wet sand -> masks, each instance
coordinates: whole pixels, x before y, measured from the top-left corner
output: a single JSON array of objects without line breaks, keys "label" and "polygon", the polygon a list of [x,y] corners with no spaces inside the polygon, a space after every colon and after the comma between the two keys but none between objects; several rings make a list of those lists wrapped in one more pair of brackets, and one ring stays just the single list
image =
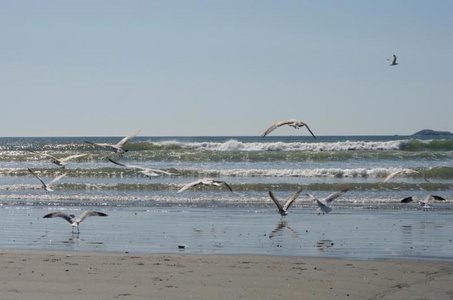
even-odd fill
[{"label": "wet sand", "polygon": [[402,260],[396,259],[384,260],[355,260],[245,255],[215,256],[175,254],[167,255],[157,254],[149,255],[125,253],[118,253],[8,250],[0,252],[0,299],[205,299],[408,299],[451,299],[453,295],[453,262]]}]

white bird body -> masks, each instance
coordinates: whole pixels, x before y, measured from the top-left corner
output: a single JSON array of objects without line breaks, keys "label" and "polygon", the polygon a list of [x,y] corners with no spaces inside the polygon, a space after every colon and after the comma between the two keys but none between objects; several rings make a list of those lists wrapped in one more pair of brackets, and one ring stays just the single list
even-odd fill
[{"label": "white bird body", "polygon": [[282,206],[281,204],[275,196],[272,191],[269,190],[269,195],[270,197],[276,205],[278,209],[278,213],[281,215],[282,219],[288,215],[288,210],[294,201],[295,201],[302,191],[302,189],[300,189]]},{"label": "white bird body", "polygon": [[[413,176],[421,175],[421,173],[417,171],[410,169],[400,169],[402,170],[398,170],[391,173],[383,179],[380,183],[384,183],[395,177],[400,175]],[[425,177],[424,179],[428,182],[429,182]]]},{"label": "white bird body", "polygon": [[74,216],[76,215],[70,214],[70,215],[66,213],[62,212],[56,212],[50,213],[44,216],[43,218],[49,218],[60,217],[64,219],[70,223],[73,228],[77,228],[78,232],[79,230],[79,224],[88,217],[91,216],[103,216],[101,217],[108,216],[108,215],[104,213],[95,211],[86,211],[79,217]]},{"label": "white bird body", "polygon": [[388,61],[392,61],[391,62],[390,66],[395,66],[399,64],[396,62],[397,58],[396,55],[393,55],[393,59],[387,59]]},{"label": "white bird body", "polygon": [[28,167],[28,171],[32,174],[41,182],[42,186],[42,187],[46,193],[47,194],[53,191],[52,186],[54,184],[66,175],[67,174],[63,174],[56,177],[53,180],[46,184],[40,177],[29,168]]},{"label": "white bird body", "polygon": [[178,175],[169,172],[158,169],[147,168],[139,166],[133,165],[128,165],[117,162],[109,158],[109,161],[117,165],[122,166],[126,168],[136,169],[140,170],[139,173],[141,173],[145,175],[147,177],[156,177],[161,175],[162,174],[170,176],[173,176]]},{"label": "white bird body", "polygon": [[343,189],[345,190],[338,191],[333,193],[329,195],[324,199],[320,200],[313,195],[311,194],[305,194],[310,197],[310,199],[317,203],[318,207],[317,211],[316,211],[318,215],[323,214],[330,213],[332,210],[329,206],[332,202],[348,191],[348,189]]},{"label": "white bird body", "polygon": [[88,154],[82,154],[74,155],[62,158],[57,158],[54,156],[50,155],[46,153],[39,153],[31,150],[27,150],[30,152],[36,154],[45,156],[51,158],[51,162],[63,168],[68,164],[69,160],[85,156]]},{"label": "white bird body", "polygon": [[187,184],[182,187],[177,193],[180,193],[192,187],[199,185],[209,185],[220,186],[223,184],[232,192],[233,192],[232,188],[224,181],[216,180],[209,178],[203,178],[198,180],[197,180]]},{"label": "white bird body", "polygon": [[[446,199],[444,198],[439,196],[433,195],[427,195],[424,200],[419,200],[419,204],[423,209],[423,211],[427,211],[433,207],[430,205],[430,201],[431,202],[434,200],[444,201]],[[414,201],[414,197],[410,196],[405,198],[400,201],[402,203],[409,203]]]},{"label": "white bird body", "polygon": [[279,121],[271,125],[261,136],[262,137],[264,137],[277,128],[284,125],[287,125],[296,129],[298,129],[305,126],[314,138],[316,138],[312,131],[310,129],[307,124],[299,120],[293,119],[287,119],[289,120],[285,120]]},{"label": "white bird body", "polygon": [[88,141],[84,141],[87,143],[95,145],[102,147],[109,148],[114,152],[120,156],[122,156],[125,152],[129,151],[123,148],[126,144],[140,132],[142,131],[140,130],[138,130],[138,131],[125,137],[119,142],[116,144],[100,143],[96,143]]}]

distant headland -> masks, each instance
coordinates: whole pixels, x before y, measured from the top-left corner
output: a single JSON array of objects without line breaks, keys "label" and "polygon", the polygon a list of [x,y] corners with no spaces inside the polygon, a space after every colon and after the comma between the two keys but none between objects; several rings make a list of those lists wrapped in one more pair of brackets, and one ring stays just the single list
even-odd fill
[{"label": "distant headland", "polygon": [[423,129],[413,134],[413,136],[428,135],[453,135],[453,133],[452,133],[448,131],[437,131],[429,129]]}]

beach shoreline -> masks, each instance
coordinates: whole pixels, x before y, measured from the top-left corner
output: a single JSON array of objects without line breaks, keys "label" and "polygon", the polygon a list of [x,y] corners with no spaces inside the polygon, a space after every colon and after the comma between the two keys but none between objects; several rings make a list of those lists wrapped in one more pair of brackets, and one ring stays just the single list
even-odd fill
[{"label": "beach shoreline", "polygon": [[453,262],[420,260],[387,259],[373,260],[353,260],[333,258],[320,258],[254,255],[221,255],[149,254],[61,251],[0,250],[0,269],[1,299],[51,299],[57,297],[68,299],[239,299],[324,299],[328,298],[351,299],[451,299],[453,292],[451,285],[453,278]]}]

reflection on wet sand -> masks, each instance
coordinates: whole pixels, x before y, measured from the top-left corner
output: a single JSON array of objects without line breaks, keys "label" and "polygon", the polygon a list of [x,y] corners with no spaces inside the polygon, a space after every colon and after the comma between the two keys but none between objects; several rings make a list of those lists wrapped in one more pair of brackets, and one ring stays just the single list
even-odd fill
[{"label": "reflection on wet sand", "polygon": [[285,228],[289,231],[290,231],[291,235],[293,238],[297,238],[299,235],[297,232],[290,227],[288,226],[286,221],[280,221],[277,225],[277,227],[269,234],[269,238],[272,238],[278,235],[281,230]]},{"label": "reflection on wet sand", "polygon": [[334,244],[332,240],[318,240],[316,244],[316,248],[320,251],[326,251],[330,248],[334,246]]}]

